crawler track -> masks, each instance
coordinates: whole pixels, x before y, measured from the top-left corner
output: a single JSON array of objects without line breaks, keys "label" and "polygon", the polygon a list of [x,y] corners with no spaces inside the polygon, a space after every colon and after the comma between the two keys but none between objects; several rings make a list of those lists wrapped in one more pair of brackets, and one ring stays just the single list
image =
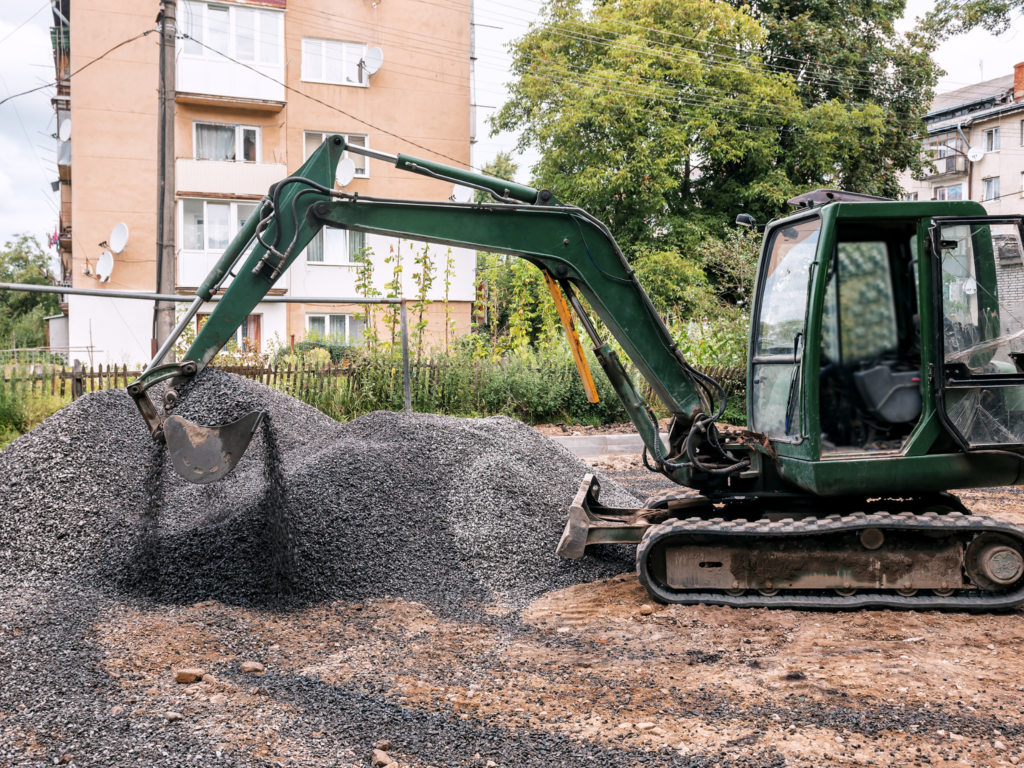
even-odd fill
[{"label": "crawler track", "polygon": [[671,544],[673,538],[694,535],[713,538],[717,541],[760,539],[800,539],[831,534],[855,533],[871,527],[887,531],[907,531],[923,537],[930,533],[952,534],[966,543],[982,533],[999,533],[1024,545],[1024,528],[988,517],[958,513],[892,514],[882,512],[807,518],[797,521],[784,520],[779,522],[691,518],[683,520],[671,520],[649,527],[637,549],[636,561],[639,580],[655,599],[665,603],[689,605],[704,603],[742,608],[762,607],[804,609],[848,610],[866,608],[978,611],[1008,609],[1024,604],[1024,578],[1003,591],[984,591],[974,588],[957,589],[952,595],[921,594],[906,596],[885,590],[866,591],[843,597],[830,590],[782,590],[776,595],[764,595],[757,592],[735,595],[713,590],[697,591],[674,589],[658,580],[650,567],[650,555],[659,544]]}]

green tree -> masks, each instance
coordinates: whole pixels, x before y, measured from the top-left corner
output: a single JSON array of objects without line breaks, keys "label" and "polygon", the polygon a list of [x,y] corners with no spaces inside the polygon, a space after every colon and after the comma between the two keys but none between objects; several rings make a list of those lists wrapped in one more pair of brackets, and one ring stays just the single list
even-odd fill
[{"label": "green tree", "polygon": [[[687,253],[704,240],[709,227],[732,219],[738,210],[746,210],[762,221],[784,211],[787,198],[817,186],[840,186],[861,191],[893,194],[899,171],[919,163],[919,143],[912,140],[914,120],[930,99],[935,73],[923,44],[905,44],[892,33],[864,35],[862,45],[884,47],[870,62],[881,74],[909,59],[919,68],[913,78],[877,77],[870,81],[877,93],[867,94],[855,83],[845,88],[821,88],[835,78],[819,78],[817,65],[790,61],[798,51],[783,51],[775,40],[786,32],[767,23],[779,9],[765,5],[753,17],[747,9],[708,0],[609,0],[586,11],[581,0],[550,0],[535,28],[511,45],[515,81],[510,86],[510,99],[492,120],[492,131],[521,130],[520,147],[536,146],[542,158],[533,169],[535,185],[550,188],[561,200],[580,205],[604,221],[633,258],[639,246]],[[813,8],[785,10],[804,25],[785,28],[792,35],[809,26]],[[834,67],[844,67],[853,59],[839,58]],[[891,15],[896,0],[885,1]],[[897,129],[894,119],[908,113]],[[885,29],[887,16],[874,25]]]},{"label": "green tree", "polygon": [[[748,10],[767,32],[759,49],[764,65],[793,77],[802,105],[809,110],[820,109],[820,115],[810,115],[802,130],[782,137],[783,156],[790,158],[789,176],[810,185],[833,177],[838,188],[898,198],[902,193],[899,176],[903,170],[922,171],[920,146],[921,116],[928,111],[940,71],[930,56],[935,44],[926,34],[899,34],[894,27],[905,11],[906,0],[730,0],[735,7]],[[859,140],[852,142],[842,140],[850,131]],[[839,154],[829,157],[830,148],[839,148]]]},{"label": "green tree", "polygon": [[966,33],[976,28],[981,28],[996,34],[1002,34],[1010,29],[1014,14],[1024,12],[1024,0],[938,0],[931,11],[918,21],[918,31],[937,42]]},{"label": "green tree", "polygon": [[[520,166],[513,160],[511,152],[503,151],[497,154],[495,158],[482,166],[480,170],[482,174],[491,176],[508,181],[514,181]],[[490,202],[494,199],[489,193],[482,190],[475,190],[473,199],[478,202]]]},{"label": "green tree", "polygon": [[[42,294],[19,291],[0,291],[0,348],[9,348],[16,339],[18,347],[44,346],[46,342],[46,333],[44,317],[59,313],[57,296],[53,294]],[[50,285],[54,282],[49,269],[49,258],[34,237],[22,234],[7,242],[0,252],[0,281],[25,284]]]}]

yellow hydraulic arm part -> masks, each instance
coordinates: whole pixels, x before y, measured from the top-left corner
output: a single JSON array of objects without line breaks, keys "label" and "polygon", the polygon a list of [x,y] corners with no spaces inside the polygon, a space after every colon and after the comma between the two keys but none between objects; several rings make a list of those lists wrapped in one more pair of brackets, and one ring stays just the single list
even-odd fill
[{"label": "yellow hydraulic arm part", "polygon": [[596,403],[600,401],[591,372],[566,302],[556,281],[547,270],[542,270],[546,282],[565,330],[581,379],[589,403]]}]

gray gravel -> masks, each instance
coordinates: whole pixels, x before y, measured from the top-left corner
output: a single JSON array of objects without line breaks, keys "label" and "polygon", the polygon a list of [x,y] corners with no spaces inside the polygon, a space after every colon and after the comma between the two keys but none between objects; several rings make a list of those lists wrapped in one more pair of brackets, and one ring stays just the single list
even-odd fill
[{"label": "gray gravel", "polygon": [[[129,604],[158,611],[206,600],[286,611],[316,602],[389,596],[421,601],[449,616],[465,615],[493,622],[497,632],[517,632],[515,611],[497,619],[479,609],[496,602],[510,609],[521,608],[543,592],[631,570],[632,549],[610,547],[576,563],[554,555],[569,503],[588,467],[556,444],[511,418],[471,420],[378,412],[344,425],[268,387],[210,370],[199,378],[176,411],[200,423],[221,423],[260,407],[272,416],[232,475],[212,486],[193,486],[175,476],[153,444],[132,402],[123,391],[98,392],[78,400],[0,453],[0,765],[50,765],[67,752],[81,765],[152,764],[227,764],[231,758],[215,758],[205,738],[184,728],[161,727],[159,748],[143,747],[147,736],[106,712],[124,701],[120,687],[98,666],[104,654],[91,635],[94,625]],[[567,740],[541,732],[511,733],[430,713],[416,713],[362,692],[312,685],[303,677],[264,681],[271,695],[297,708],[295,733],[324,729],[323,711],[329,711],[333,742],[327,755],[361,755],[385,726],[400,730],[411,750],[440,766],[446,751],[475,740],[489,754],[504,753],[520,765],[611,763],[613,752],[595,763]],[[625,505],[636,501],[607,481],[605,497]],[[276,448],[280,457],[278,483],[266,457]],[[325,765],[350,763],[327,758]]]},{"label": "gray gravel", "polygon": [[[129,398],[121,391],[99,392],[75,402],[0,453],[0,491],[8,498],[0,517],[0,585],[23,584],[58,576],[103,589],[146,595],[164,602],[193,602],[209,599],[250,606],[396,595],[457,611],[495,599],[517,609],[546,591],[631,570],[631,548],[610,547],[578,562],[563,560],[554,554],[568,505],[589,467],[558,445],[516,421],[502,417],[475,420],[380,412],[340,425],[314,409],[263,385],[211,370],[201,377],[175,412],[201,423],[223,423],[255,408],[267,409],[276,435],[284,486],[284,521],[292,546],[291,571],[285,584],[272,576],[283,543],[267,518],[281,514],[281,503],[268,501],[267,429],[258,435],[237,468],[223,481],[206,487],[189,484],[164,465],[155,521],[146,518],[154,452],[142,421]],[[603,497],[624,505],[637,501],[607,481]]]}]

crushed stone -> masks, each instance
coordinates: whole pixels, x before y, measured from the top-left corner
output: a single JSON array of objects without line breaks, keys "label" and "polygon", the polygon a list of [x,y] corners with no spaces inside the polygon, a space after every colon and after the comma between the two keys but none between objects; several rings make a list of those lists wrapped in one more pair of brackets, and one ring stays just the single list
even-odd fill
[{"label": "crushed stone", "polygon": [[[0,513],[0,585],[57,577],[168,602],[188,603],[211,599],[231,604],[255,605],[399,596],[455,611],[496,601],[515,610],[545,592],[631,570],[632,548],[609,546],[580,561],[567,561],[554,554],[570,502],[589,467],[560,446],[517,421],[504,417],[466,419],[379,411],[342,425],[287,395],[247,379],[208,369],[187,390],[174,412],[204,425],[228,422],[258,408],[271,414],[234,471],[218,484],[192,485],[174,474],[164,452],[157,452],[131,400],[123,391],[101,391],[78,400],[0,452],[0,492],[8,499]],[[602,498],[623,506],[638,501],[605,479]]]}]

